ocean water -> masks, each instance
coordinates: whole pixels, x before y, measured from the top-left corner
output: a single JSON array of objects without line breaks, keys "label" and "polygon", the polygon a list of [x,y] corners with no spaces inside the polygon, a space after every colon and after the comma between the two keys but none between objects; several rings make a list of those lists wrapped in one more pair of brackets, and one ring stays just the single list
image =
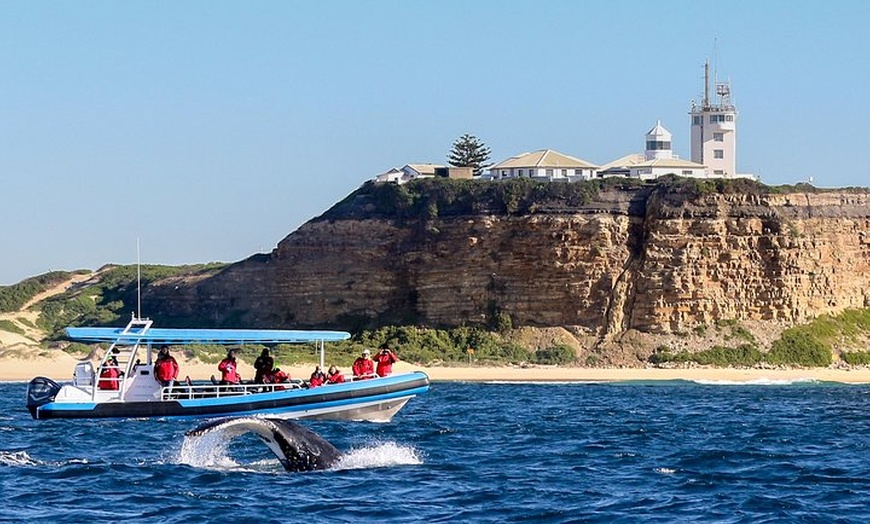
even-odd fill
[{"label": "ocean water", "polygon": [[698,384],[689,382],[608,384],[502,384],[434,383],[430,392],[411,401],[390,423],[305,422],[346,454],[332,470],[304,473],[286,473],[266,447],[252,436],[193,443],[184,436],[198,422],[169,420],[33,421],[24,408],[25,383],[0,383],[0,489],[5,503],[0,522],[314,522],[870,522],[870,386],[815,383]]}]

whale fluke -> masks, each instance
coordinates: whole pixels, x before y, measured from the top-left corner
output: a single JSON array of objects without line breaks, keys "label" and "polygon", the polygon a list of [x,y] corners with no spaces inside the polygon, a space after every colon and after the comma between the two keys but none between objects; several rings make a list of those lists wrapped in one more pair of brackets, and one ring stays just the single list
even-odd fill
[{"label": "whale fluke", "polygon": [[186,433],[187,436],[199,436],[216,431],[222,431],[231,439],[247,433],[254,433],[270,448],[287,471],[297,472],[327,469],[340,460],[341,454],[335,447],[312,430],[292,421],[278,418],[236,417],[209,421]]}]

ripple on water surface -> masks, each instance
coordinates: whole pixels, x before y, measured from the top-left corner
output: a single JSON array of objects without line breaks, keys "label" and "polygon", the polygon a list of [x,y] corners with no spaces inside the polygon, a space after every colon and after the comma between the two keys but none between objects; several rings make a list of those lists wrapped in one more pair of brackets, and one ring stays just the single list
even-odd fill
[{"label": "ripple on water surface", "polygon": [[870,521],[866,496],[870,491],[870,419],[867,415],[870,387],[814,383],[698,384],[679,382],[663,384],[434,384],[430,392],[414,399],[390,424],[305,422],[346,454],[332,470],[290,475],[257,438],[192,442],[184,435],[196,421],[140,420],[104,421],[32,421],[22,405],[24,384],[0,385],[0,486],[7,504],[17,508],[5,520],[67,522],[130,520],[150,522],[209,522],[218,510],[222,518],[278,522],[327,519],[342,521],[568,522],[575,521],[608,522],[861,522]]}]

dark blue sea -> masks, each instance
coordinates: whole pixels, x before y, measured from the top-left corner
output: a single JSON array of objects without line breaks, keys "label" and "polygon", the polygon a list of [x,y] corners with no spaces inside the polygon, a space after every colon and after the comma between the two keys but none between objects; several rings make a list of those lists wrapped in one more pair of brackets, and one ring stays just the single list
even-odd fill
[{"label": "dark blue sea", "polygon": [[491,384],[435,383],[428,394],[413,399],[390,423],[312,422],[306,424],[347,454],[333,470],[287,474],[264,444],[249,436],[197,446],[186,440],[185,433],[198,424],[191,420],[33,421],[24,408],[25,383],[0,383],[0,488],[4,504],[0,521],[76,523],[126,521],[172,523],[209,522],[691,522],[870,522],[870,386],[822,383],[707,385],[688,382],[605,384]]}]

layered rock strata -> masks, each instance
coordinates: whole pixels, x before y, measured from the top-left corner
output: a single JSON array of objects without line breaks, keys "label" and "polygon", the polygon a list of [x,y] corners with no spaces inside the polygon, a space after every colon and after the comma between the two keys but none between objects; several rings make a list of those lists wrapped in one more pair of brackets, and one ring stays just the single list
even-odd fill
[{"label": "layered rock strata", "polygon": [[773,194],[725,194],[687,195],[658,187],[601,190],[591,201],[576,203],[545,201],[513,213],[494,206],[473,206],[465,211],[398,217],[380,212],[376,204],[348,205],[312,220],[284,238],[270,255],[258,255],[198,281],[167,281],[151,286],[146,295],[150,307],[163,317],[194,317],[211,324],[271,327],[326,327],[353,328],[402,323],[447,327],[468,323],[486,323],[508,314],[514,326],[566,326],[609,340],[631,329],[649,333],[677,333],[720,320],[775,320],[793,324],[822,314],[870,306],[870,195],[861,191]]}]

